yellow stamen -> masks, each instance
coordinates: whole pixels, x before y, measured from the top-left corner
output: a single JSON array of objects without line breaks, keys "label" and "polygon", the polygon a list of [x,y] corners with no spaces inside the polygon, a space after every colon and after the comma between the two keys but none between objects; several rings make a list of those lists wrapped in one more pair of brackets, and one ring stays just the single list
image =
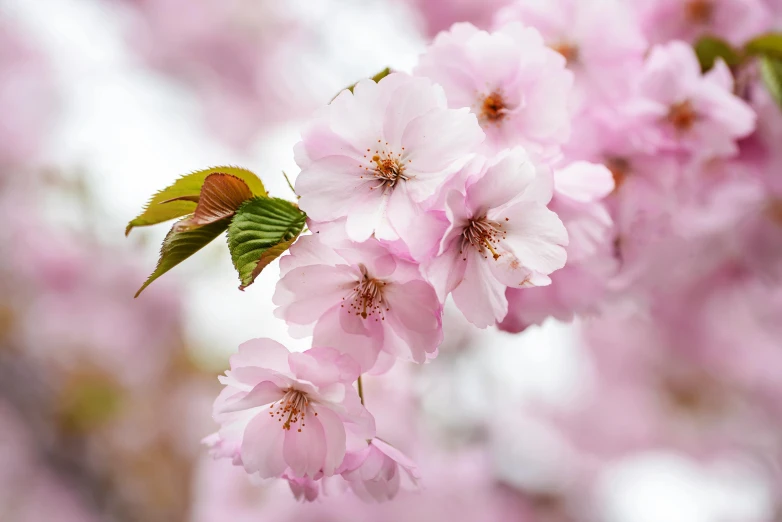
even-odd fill
[{"label": "yellow stamen", "polygon": [[500,256],[500,254],[494,249],[492,245],[488,240],[488,239],[484,238],[484,242],[487,247],[491,252],[492,254],[494,259],[497,260]]}]

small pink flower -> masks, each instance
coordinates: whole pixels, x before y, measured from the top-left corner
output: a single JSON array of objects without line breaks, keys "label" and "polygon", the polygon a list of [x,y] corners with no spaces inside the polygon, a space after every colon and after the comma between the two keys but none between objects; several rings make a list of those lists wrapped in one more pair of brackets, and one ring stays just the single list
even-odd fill
[{"label": "small pink flower", "polygon": [[442,300],[452,290],[455,303],[470,322],[480,327],[486,327],[504,318],[507,312],[505,289],[550,284],[548,274],[564,266],[566,258],[567,232],[556,214],[545,207],[552,197],[552,181],[550,173],[535,165],[521,148],[517,148],[502,154],[487,166],[482,176],[467,183],[466,195],[454,190],[447,196],[446,211],[451,225],[441,243],[439,255],[428,266],[427,273]]},{"label": "small pink flower", "polygon": [[[484,137],[475,117],[466,110],[448,110],[442,89],[428,80],[396,73],[376,83],[370,79],[359,82],[352,93],[346,89],[329,105],[318,112],[302,134],[302,140],[296,147],[296,160],[302,170],[296,182],[300,206],[314,221],[329,222],[346,218],[345,227],[350,239],[361,242],[372,236],[385,241],[403,240],[414,258],[426,256],[437,241],[436,228],[424,225],[436,218],[426,213],[428,203],[438,192],[441,185],[463,166]],[[435,231],[435,236],[429,237],[421,233],[421,229]]]},{"label": "small pink flower", "polygon": [[469,107],[476,115],[487,136],[484,148],[491,154],[505,148],[521,145],[532,151],[543,153],[554,151],[569,137],[568,99],[572,83],[572,73],[565,68],[565,58],[545,46],[538,31],[514,22],[493,33],[482,32],[470,24],[460,23],[454,25],[449,32],[441,33],[421,58],[414,74],[427,77],[443,86],[450,108]]},{"label": "small pink flower", "polygon": [[716,156],[730,156],[737,154],[736,140],[751,134],[755,125],[755,114],[745,102],[732,94],[733,80],[730,72],[723,62],[719,61],[713,69],[702,76],[698,61],[691,47],[683,42],[673,42],[666,45],[654,47],[647,59],[639,83],[639,98],[631,103],[630,111],[639,119],[639,124],[645,127],[646,138],[654,149],[658,149],[689,152],[699,158],[706,159]]},{"label": "small pink flower", "polygon": [[[375,238],[359,244],[346,239],[338,227],[319,228],[311,222],[310,226],[317,234],[299,239],[281,263],[281,277],[272,301],[279,306],[274,314],[293,325],[314,325],[314,344],[336,347],[356,360],[364,372],[373,370],[380,352],[421,363],[435,355],[442,338],[442,307],[432,286],[422,278],[417,265],[396,257]],[[388,356],[382,364],[388,364]]]},{"label": "small pink flower", "polygon": [[361,451],[347,454],[343,463],[341,475],[349,484],[354,493],[360,498],[367,502],[375,501],[379,502],[391,500],[397,495],[402,485],[407,489],[417,488],[420,477],[416,464],[396,448],[379,439],[375,438]]},{"label": "small pink flower", "polygon": [[347,447],[374,436],[374,419],[363,407],[356,392],[350,384],[358,377],[358,364],[331,348],[314,348],[302,353],[293,353],[277,342],[267,339],[255,339],[241,345],[238,353],[230,357],[231,368],[219,379],[225,386],[214,406],[214,419],[222,425],[219,431],[205,440],[216,457],[231,457],[236,465],[242,464],[247,472],[265,478],[285,476],[289,478],[314,478],[333,475],[344,459]]}]

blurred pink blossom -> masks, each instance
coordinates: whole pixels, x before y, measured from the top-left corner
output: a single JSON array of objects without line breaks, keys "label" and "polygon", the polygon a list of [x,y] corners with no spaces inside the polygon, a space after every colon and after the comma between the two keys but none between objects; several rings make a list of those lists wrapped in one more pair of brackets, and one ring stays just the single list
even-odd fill
[{"label": "blurred pink blossom", "polygon": [[741,45],[751,37],[770,29],[771,20],[768,9],[763,0],[633,0],[630,4],[634,6],[642,23],[643,31],[652,43],[662,43],[672,40],[684,40],[693,44],[700,36],[711,35],[725,39],[737,45]]},{"label": "blurred pink blossom", "polygon": [[209,127],[231,145],[247,147],[256,135],[276,123],[306,116],[319,105],[327,102],[335,88],[314,81],[301,57],[305,49],[311,45],[316,28],[306,28],[285,6],[272,2],[248,0],[204,0],[195,4],[182,0],[124,0],[138,16],[128,38],[153,67],[172,73],[194,87],[202,102]]},{"label": "blurred pink blossom", "polygon": [[647,45],[633,14],[621,0],[518,0],[498,12],[494,22],[496,28],[516,21],[540,31],[546,44],[564,56],[568,67],[575,74],[575,85],[578,97],[578,105],[588,102],[590,106],[597,100],[602,98],[615,99],[623,94],[623,86],[640,68]]},{"label": "blurred pink blossom", "polygon": [[0,121],[0,169],[2,174],[9,175],[11,168],[32,163],[35,155],[41,152],[40,148],[52,123],[52,119],[56,99],[52,75],[42,54],[36,51],[21,32],[14,28],[10,20],[0,22],[0,75],[4,79],[0,85],[0,111],[4,116]]},{"label": "blurred pink blossom", "polygon": [[404,0],[416,9],[423,21],[425,32],[428,36],[435,36],[439,32],[448,30],[454,23],[467,22],[480,28],[486,29],[490,27],[493,15],[497,10],[510,3],[513,0]]},{"label": "blurred pink blossom", "polygon": [[416,487],[420,476],[415,463],[397,449],[380,439],[376,438],[371,440],[365,449],[358,452],[348,454],[343,462],[341,476],[348,481],[353,492],[363,500],[368,501],[374,500],[378,502],[395,498],[401,487],[412,489]]},{"label": "blurred pink blossom", "polygon": [[688,152],[702,159],[708,159],[714,156],[731,156],[739,152],[735,141],[750,134],[754,128],[756,116],[744,101],[733,95],[733,79],[726,65],[720,60],[711,71],[702,76],[698,61],[692,48],[682,42],[675,41],[664,45],[654,47],[647,58],[639,80],[638,98],[631,101],[631,110],[637,119],[640,132],[644,134],[653,150],[679,150]]}]

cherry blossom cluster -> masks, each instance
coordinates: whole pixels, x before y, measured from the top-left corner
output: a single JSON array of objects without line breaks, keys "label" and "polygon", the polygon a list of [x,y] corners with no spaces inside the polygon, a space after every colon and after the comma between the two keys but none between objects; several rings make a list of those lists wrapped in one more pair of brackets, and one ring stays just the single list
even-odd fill
[{"label": "cherry blossom cluster", "polygon": [[[575,0],[522,1],[501,8],[487,31],[462,22],[437,35],[410,73],[395,72],[378,81],[363,80],[312,115],[294,152],[300,171],[294,187],[310,233],[297,241],[280,263],[281,275],[273,299],[278,317],[286,321],[294,337],[312,337],[312,349],[296,354],[271,340],[248,341],[232,359],[213,413],[222,428],[207,440],[215,456],[229,458],[255,477],[286,479],[297,497],[313,501],[320,493],[349,488],[363,499],[392,499],[403,486],[416,486],[420,476],[413,462],[384,441],[363,401],[361,375],[385,373],[399,360],[423,363],[435,357],[443,338],[443,311],[448,297],[473,326],[519,332],[548,318],[639,316],[675,337],[685,329],[682,318],[696,319],[697,346],[722,345],[713,335],[716,313],[688,313],[711,288],[777,309],[779,280],[780,184],[770,173],[779,162],[773,139],[779,136],[779,117],[753,63],[730,67],[720,59],[704,72],[692,43],[710,33],[737,45],[764,29],[764,5],[737,1],[580,2]],[[763,321],[758,335],[765,341],[768,325]]]},{"label": "cherry blossom cluster", "polygon": [[[269,339],[244,344],[222,381],[226,388],[215,406],[215,418],[223,428],[208,440],[216,456],[228,457],[261,478],[285,477],[299,497],[315,498],[323,480],[339,476],[357,495],[381,500],[394,497],[401,483],[416,484],[418,475],[412,462],[381,439],[353,384],[361,375],[387,372],[397,359],[422,363],[435,357],[443,339],[442,308],[449,295],[468,321],[481,328],[503,321],[508,312],[507,290],[549,285],[551,274],[566,265],[568,234],[560,218],[549,207],[557,187],[580,209],[592,210],[593,202],[614,187],[607,168],[582,161],[554,171],[570,132],[569,103],[573,78],[562,55],[548,47],[537,30],[514,22],[491,34],[464,23],[437,37],[411,74],[393,73],[378,81],[363,80],[318,111],[304,129],[294,152],[301,171],[295,183],[300,208],[307,213],[310,234],[299,239],[281,261],[281,277],[273,298],[277,316],[287,321],[294,336],[312,336],[312,350],[294,354]],[[582,185],[580,177],[597,180],[596,190]]]}]

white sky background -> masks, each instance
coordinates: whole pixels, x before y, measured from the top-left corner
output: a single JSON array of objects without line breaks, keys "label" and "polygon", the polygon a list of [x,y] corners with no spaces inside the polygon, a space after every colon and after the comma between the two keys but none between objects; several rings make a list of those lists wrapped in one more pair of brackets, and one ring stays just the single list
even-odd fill
[{"label": "white sky background", "polygon": [[[238,164],[260,174],[271,193],[284,197],[290,195],[280,172],[297,173],[291,147],[298,139],[297,122],[270,131],[244,155],[222,145],[204,128],[197,97],[184,86],[147,68],[122,39],[127,20],[104,0],[0,0],[1,16],[10,16],[32,33],[52,61],[62,96],[62,115],[48,146],[47,163],[67,170],[83,169],[101,200],[105,219],[99,228],[101,236],[134,256],[142,255],[151,272],[156,260],[159,243],[169,228],[165,225],[134,231],[130,239],[123,238],[124,227],[150,195],[184,173],[209,166]],[[701,468],[681,456],[666,454],[643,455],[619,465],[600,483],[605,522],[707,522],[762,520],[770,502],[763,486],[748,478]],[[278,274],[276,262],[245,292],[237,291],[238,281],[224,244],[219,241],[164,277],[178,279],[186,295],[188,328],[191,343],[205,354],[231,354],[241,342],[254,337],[270,337],[304,350],[309,340],[290,340],[284,324],[273,317],[271,297]],[[424,45],[408,13],[378,0],[286,1],[292,11],[315,20],[329,20],[323,27],[330,68],[318,74],[329,76],[335,91],[388,65],[409,71]],[[488,331],[479,333],[477,343],[498,346],[491,360],[466,361],[467,371],[487,372],[509,386],[513,395],[568,400],[578,390],[585,371],[572,330],[552,323],[521,338]],[[533,466],[528,450],[517,465],[501,471],[522,480]],[[483,406],[479,398],[458,411],[468,417]],[[318,56],[311,56],[313,67],[324,67]]]}]

